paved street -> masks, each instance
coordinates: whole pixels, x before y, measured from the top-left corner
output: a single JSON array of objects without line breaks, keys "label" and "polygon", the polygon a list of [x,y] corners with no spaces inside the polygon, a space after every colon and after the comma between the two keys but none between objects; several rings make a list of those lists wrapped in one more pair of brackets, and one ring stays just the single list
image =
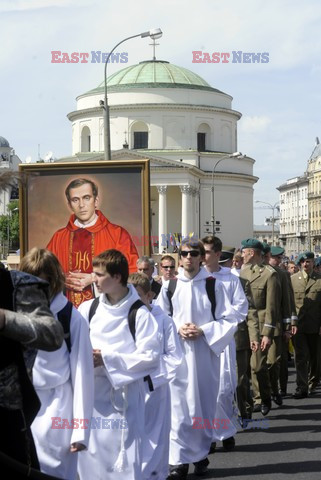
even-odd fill
[{"label": "paved street", "polygon": [[[321,476],[321,388],[319,387],[316,394],[306,399],[298,400],[293,399],[289,396],[284,399],[284,406],[278,407],[274,404],[266,419],[268,420],[268,428],[242,431],[236,435],[236,449],[231,452],[225,452],[219,442],[215,453],[209,456],[210,461],[209,472],[205,477],[197,477],[192,474],[188,474],[188,480],[195,480],[200,478],[213,479],[245,480],[254,478],[279,480],[320,480]],[[293,366],[290,370],[288,393],[292,394],[295,388],[295,372]],[[252,418],[257,419],[264,418],[257,412]],[[192,465],[189,472],[193,471]]]}]

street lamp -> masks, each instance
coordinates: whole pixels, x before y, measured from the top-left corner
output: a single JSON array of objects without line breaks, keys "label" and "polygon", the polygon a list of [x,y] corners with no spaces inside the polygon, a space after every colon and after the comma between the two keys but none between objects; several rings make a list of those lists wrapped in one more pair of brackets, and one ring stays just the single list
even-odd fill
[{"label": "street lamp", "polygon": [[256,200],[255,204],[256,203],[261,203],[266,205],[272,209],[272,245],[274,245],[274,233],[275,217],[274,213],[279,203],[279,201],[278,201],[273,205],[267,202]]},{"label": "street lamp", "polygon": [[215,234],[215,217],[214,188],[214,176],[216,169],[217,165],[222,161],[228,158],[243,158],[246,156],[239,152],[234,152],[234,153],[226,155],[225,155],[216,162],[212,171],[212,178],[211,199],[212,209],[211,213],[212,233],[214,236]]},{"label": "street lamp", "polygon": [[162,36],[162,31],[160,28],[156,28],[149,31],[145,32],[125,38],[114,47],[108,55],[105,63],[104,74],[104,101],[100,101],[100,105],[104,108],[104,144],[105,160],[111,160],[111,155],[110,132],[110,123],[109,108],[107,94],[107,66],[109,59],[111,55],[119,45],[131,39],[138,37],[144,38],[149,37],[156,40]]}]

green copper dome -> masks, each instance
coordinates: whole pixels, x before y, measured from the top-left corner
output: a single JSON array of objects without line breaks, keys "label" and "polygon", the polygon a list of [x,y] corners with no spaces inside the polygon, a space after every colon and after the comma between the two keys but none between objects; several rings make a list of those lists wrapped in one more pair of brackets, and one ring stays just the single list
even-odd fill
[{"label": "green copper dome", "polygon": [[[127,67],[113,74],[107,78],[107,82],[108,92],[123,91],[135,88],[179,88],[205,90],[215,92],[219,92],[219,90],[213,88],[201,77],[195,73],[185,68],[175,65],[165,61],[153,60],[140,62],[139,64]],[[101,93],[104,89],[104,81],[98,87],[86,93]]]}]

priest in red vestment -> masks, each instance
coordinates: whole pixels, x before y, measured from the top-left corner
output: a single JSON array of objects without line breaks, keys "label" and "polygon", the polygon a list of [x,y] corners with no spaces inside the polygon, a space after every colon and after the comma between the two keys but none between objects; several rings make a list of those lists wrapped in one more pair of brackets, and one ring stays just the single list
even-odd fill
[{"label": "priest in red vestment", "polygon": [[53,236],[46,247],[58,257],[66,276],[66,294],[70,301],[77,307],[83,302],[94,297],[92,271],[92,258],[102,252],[112,248],[121,251],[127,258],[131,274],[136,271],[136,262],[138,258],[137,250],[129,234],[123,227],[113,224],[97,209],[98,203],[98,189],[95,183],[88,179],[80,178],[71,182],[67,187],[65,192],[69,207],[73,212],[66,227],[59,229]]}]

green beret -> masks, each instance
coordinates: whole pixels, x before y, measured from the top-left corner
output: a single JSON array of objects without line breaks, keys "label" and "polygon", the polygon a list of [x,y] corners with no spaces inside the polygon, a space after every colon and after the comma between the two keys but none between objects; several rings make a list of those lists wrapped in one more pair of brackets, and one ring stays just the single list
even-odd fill
[{"label": "green beret", "polygon": [[254,238],[250,238],[246,239],[241,242],[242,248],[242,249],[246,248],[250,248],[257,249],[263,251],[263,245],[261,242]]},{"label": "green beret", "polygon": [[284,249],[284,248],[277,246],[271,246],[271,255],[274,256],[283,255],[285,250]]},{"label": "green beret", "polygon": [[297,259],[297,264],[299,264],[305,260],[308,259],[314,259],[314,253],[312,252],[305,252],[301,254],[300,254]]},{"label": "green beret", "polygon": [[270,245],[265,242],[262,243],[263,247],[263,251],[264,255],[270,252],[271,250],[271,249]]}]

